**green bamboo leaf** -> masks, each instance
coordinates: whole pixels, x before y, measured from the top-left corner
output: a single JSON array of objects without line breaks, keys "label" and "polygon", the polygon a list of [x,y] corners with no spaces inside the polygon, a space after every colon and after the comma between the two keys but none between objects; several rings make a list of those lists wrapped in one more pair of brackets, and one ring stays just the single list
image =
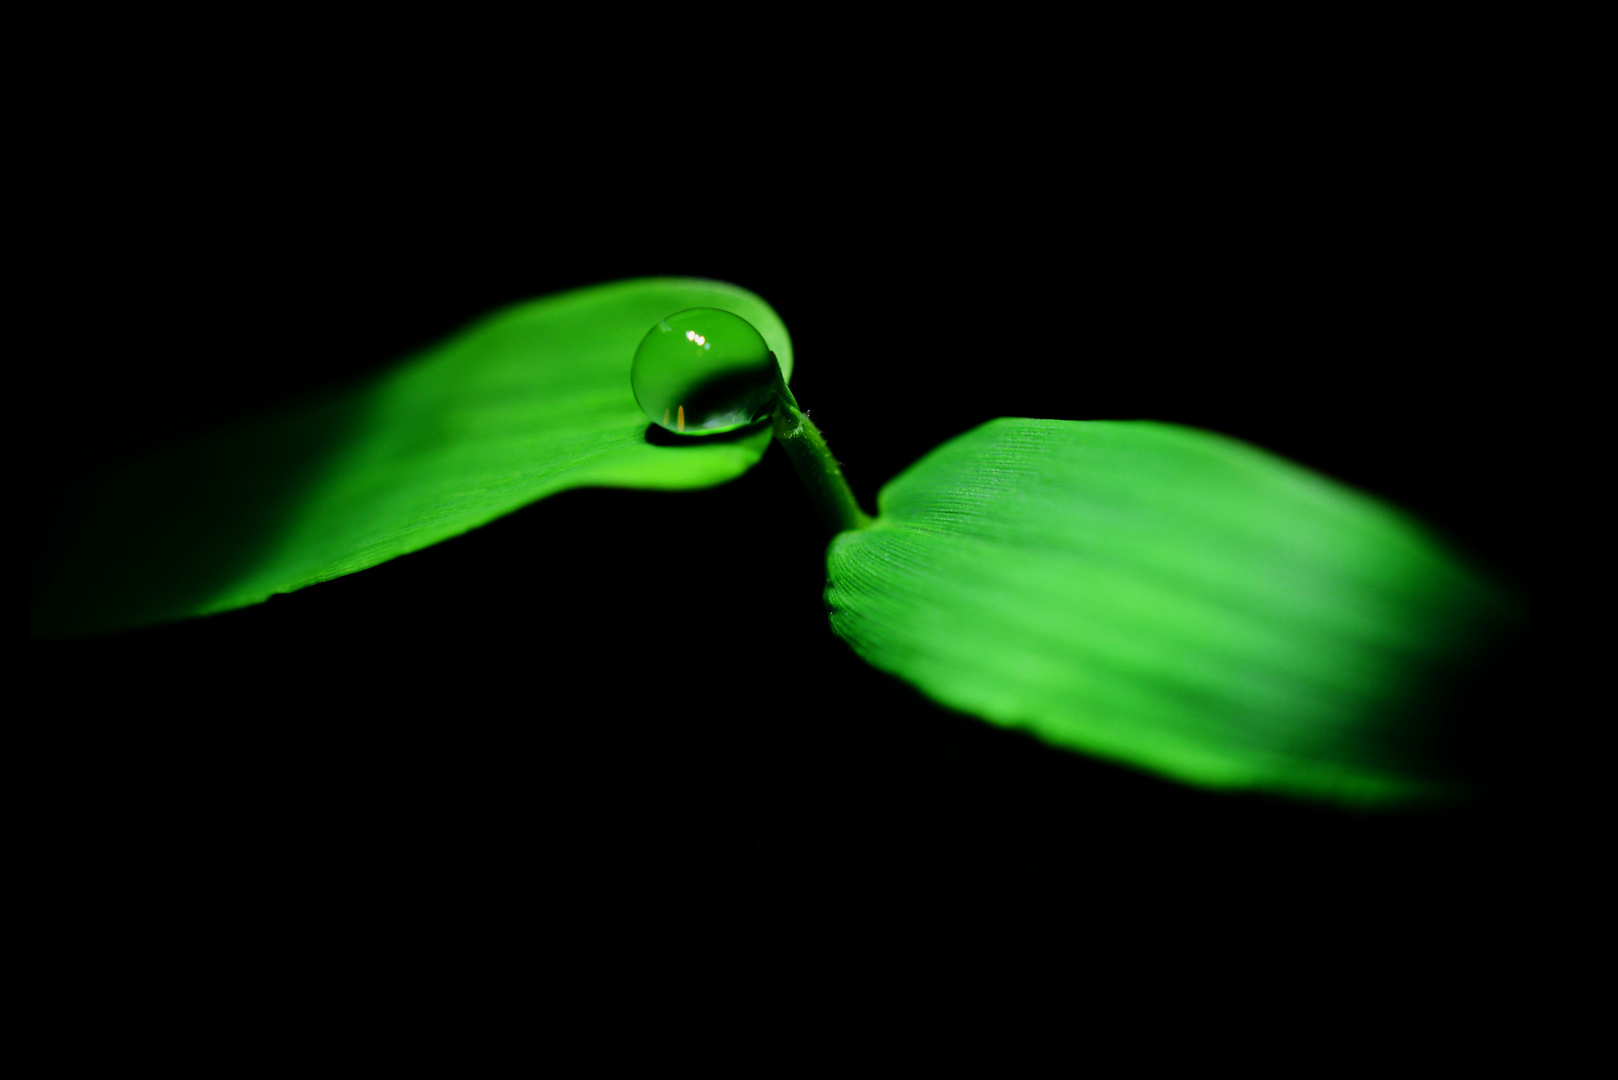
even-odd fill
[{"label": "green bamboo leaf", "polygon": [[694,279],[642,279],[594,287],[513,305],[375,379],[167,451],[121,471],[92,493],[82,518],[31,608],[31,632],[44,637],[99,632],[230,610],[365,568],[463,533],[546,496],[583,485],[683,490],[721,484],[753,467],[769,443],[769,430],[675,447],[647,441],[647,421],[630,388],[629,370],[638,341],[657,320],[688,307],[723,308],[756,326],[790,378],[793,348],[783,322],[760,297],[731,285]]},{"label": "green bamboo leaf", "polygon": [[1214,789],[1250,789],[1361,805],[1445,796],[1458,790],[1441,770],[1429,709],[1438,687],[1508,613],[1508,603],[1419,525],[1375,500],[1256,448],[1212,433],[1166,424],[999,419],[944,444],[882,489],[875,525],[838,535],[828,552],[828,600],[832,628],[861,656],[949,706],[1065,747]]}]

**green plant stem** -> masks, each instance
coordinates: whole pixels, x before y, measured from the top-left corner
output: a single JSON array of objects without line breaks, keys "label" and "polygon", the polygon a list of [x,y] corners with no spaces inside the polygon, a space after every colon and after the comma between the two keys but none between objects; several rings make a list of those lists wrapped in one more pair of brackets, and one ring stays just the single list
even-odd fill
[{"label": "green plant stem", "polygon": [[789,457],[803,482],[820,517],[835,532],[863,529],[874,520],[863,512],[822,435],[805,414],[800,411],[788,393],[782,397],[773,417],[774,438]]}]

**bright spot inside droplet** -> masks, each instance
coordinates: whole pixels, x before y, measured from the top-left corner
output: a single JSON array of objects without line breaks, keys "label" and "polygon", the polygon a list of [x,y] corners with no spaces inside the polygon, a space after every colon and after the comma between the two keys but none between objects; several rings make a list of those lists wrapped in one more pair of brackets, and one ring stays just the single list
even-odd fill
[{"label": "bright spot inside droplet", "polygon": [[635,353],[631,373],[632,391],[649,420],[665,429],[689,435],[705,435],[734,430],[769,416],[776,406],[777,362],[758,330],[740,317],[719,309],[697,308],[679,312],[663,319],[645,335]]}]

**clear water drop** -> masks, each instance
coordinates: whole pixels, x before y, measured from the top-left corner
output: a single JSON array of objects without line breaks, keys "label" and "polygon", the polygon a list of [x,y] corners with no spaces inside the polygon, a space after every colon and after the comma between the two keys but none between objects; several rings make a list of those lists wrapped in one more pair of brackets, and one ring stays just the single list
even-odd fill
[{"label": "clear water drop", "polygon": [[769,416],[775,408],[779,376],[778,362],[757,330],[743,318],[719,309],[692,308],[667,316],[649,330],[635,352],[631,373],[632,391],[649,420],[672,432],[701,436],[736,430]]}]

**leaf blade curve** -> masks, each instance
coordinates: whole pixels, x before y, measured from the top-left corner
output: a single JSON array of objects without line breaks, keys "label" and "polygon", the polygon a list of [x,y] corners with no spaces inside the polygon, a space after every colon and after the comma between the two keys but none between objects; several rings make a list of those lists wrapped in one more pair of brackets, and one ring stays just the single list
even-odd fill
[{"label": "leaf blade curve", "polygon": [[1000,419],[939,447],[883,489],[875,526],[837,536],[829,550],[827,600],[833,630],[870,663],[911,682],[943,704],[1005,726],[1023,728],[1047,742],[1213,789],[1263,791],[1356,805],[1405,802],[1455,794],[1424,713],[1438,687],[1507,615],[1508,603],[1416,523],[1376,500],[1236,440],[1176,425]]},{"label": "leaf blade curve", "polygon": [[76,528],[30,608],[31,634],[50,637],[110,631],[229,610],[366,568],[465,532],[541,498],[578,486],[613,486],[672,490],[722,484],[751,468],[768,444],[769,432],[678,447],[652,444],[629,382],[629,367],[639,338],[660,318],[688,307],[722,307],[757,326],[791,378],[793,345],[782,321],[760,297],[733,285],[697,279],[653,278],[610,283],[517,304],[484,319],[375,378],[188,443],[127,467],[92,490]]}]

